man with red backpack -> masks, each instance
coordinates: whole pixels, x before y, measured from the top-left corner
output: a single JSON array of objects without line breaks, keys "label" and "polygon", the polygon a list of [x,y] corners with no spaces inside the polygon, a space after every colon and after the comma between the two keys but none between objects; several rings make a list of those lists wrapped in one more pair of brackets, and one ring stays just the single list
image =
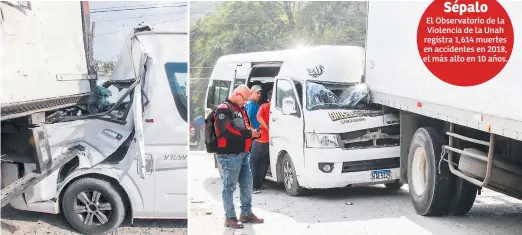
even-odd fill
[{"label": "man with red backpack", "polygon": [[[243,223],[262,223],[265,221],[253,214],[251,207],[253,182],[250,166],[250,150],[253,138],[259,137],[260,133],[252,128],[244,107],[251,94],[250,89],[245,85],[240,85],[234,90],[233,94],[222,103],[216,107],[214,111],[210,113],[205,121],[206,125],[205,141],[208,153],[217,153],[217,160],[222,168],[223,182],[222,196],[225,210],[225,226],[233,228],[243,228]],[[241,212],[239,219],[237,219],[233,200],[233,194],[236,188],[236,184],[239,184],[240,192]]]}]

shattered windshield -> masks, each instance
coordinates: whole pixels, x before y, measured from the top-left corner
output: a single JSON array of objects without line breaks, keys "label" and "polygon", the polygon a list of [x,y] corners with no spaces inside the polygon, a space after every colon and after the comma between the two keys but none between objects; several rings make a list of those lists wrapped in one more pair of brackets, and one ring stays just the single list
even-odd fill
[{"label": "shattered windshield", "polygon": [[330,83],[314,81],[306,81],[306,105],[308,110],[331,109],[365,109],[370,100],[369,91],[365,84]]}]

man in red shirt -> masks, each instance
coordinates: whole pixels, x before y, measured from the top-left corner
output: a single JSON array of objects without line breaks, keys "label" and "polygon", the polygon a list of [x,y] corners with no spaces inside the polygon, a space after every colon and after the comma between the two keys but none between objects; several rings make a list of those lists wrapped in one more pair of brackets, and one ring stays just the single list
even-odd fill
[{"label": "man in red shirt", "polygon": [[261,133],[258,139],[257,137],[253,143],[251,153],[251,168],[253,180],[253,193],[258,193],[261,188],[267,172],[270,163],[269,148],[269,126],[270,102],[272,94],[271,89],[267,94],[268,98],[268,102],[261,105],[257,114],[257,119],[260,124]]}]

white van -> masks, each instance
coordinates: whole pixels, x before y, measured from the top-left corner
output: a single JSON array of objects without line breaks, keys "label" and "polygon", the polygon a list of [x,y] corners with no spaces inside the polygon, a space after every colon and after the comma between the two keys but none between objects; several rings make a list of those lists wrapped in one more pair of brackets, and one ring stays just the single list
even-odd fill
[{"label": "white van", "polygon": [[[85,109],[59,112],[46,117],[46,121],[43,125],[47,134],[48,149],[54,159],[67,151],[73,151],[76,157],[64,166],[56,170],[12,202],[11,206],[17,209],[55,214],[62,213],[72,227],[84,234],[98,234],[110,232],[118,227],[126,216],[133,218],[187,219],[187,98],[186,87],[187,83],[188,41],[188,33],[160,32],[149,31],[134,34],[124,47],[111,78],[107,83],[113,96],[95,113],[85,114]],[[13,164],[9,166],[2,162],[2,183],[6,185],[31,172],[35,164]]]},{"label": "white van", "polygon": [[[364,48],[349,46],[318,46],[291,50],[232,55],[220,58],[212,74],[207,97],[207,108],[211,108],[228,96],[239,79],[244,79],[249,86],[255,83],[262,85],[265,91],[273,88],[270,117],[270,168],[266,178],[279,183],[283,183],[288,194],[295,196],[302,194],[304,189],[329,188],[374,184],[384,184],[389,188],[397,189],[402,186],[399,175],[400,164],[399,153],[399,116],[370,103],[368,90],[362,82],[364,67]],[[231,70],[235,65],[236,71],[227,74],[220,71]],[[228,77],[230,80],[219,80]]]}]

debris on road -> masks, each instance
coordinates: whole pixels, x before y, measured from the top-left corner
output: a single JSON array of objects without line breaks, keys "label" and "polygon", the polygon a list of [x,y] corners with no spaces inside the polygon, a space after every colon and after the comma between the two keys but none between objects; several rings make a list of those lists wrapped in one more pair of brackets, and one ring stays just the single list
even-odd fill
[{"label": "debris on road", "polygon": [[[318,190],[306,197],[291,197],[284,192],[284,188],[279,187],[275,184],[267,183],[267,188],[252,197],[253,212],[258,216],[265,219],[265,223],[253,225],[246,224],[244,230],[240,231],[224,228],[223,223],[224,216],[220,182],[212,183],[219,174],[215,168],[213,159],[205,152],[191,152],[190,165],[199,167],[190,171],[189,176],[191,180],[190,189],[192,200],[206,203],[190,203],[190,224],[195,225],[205,224],[205,226],[194,226],[190,228],[190,234],[221,235],[236,235],[293,234],[310,235],[319,234],[338,235],[353,234],[363,235],[384,234],[404,234],[429,235],[455,234],[464,235],[493,234],[520,234],[520,217],[515,215],[522,213],[522,201],[508,198],[495,192],[485,190],[482,196],[477,196],[477,201],[482,203],[476,203],[467,217],[461,217],[457,220],[453,217],[434,219],[418,216],[410,205],[410,200],[407,189],[402,189],[396,192],[391,192],[383,186],[357,187],[332,190]],[[238,198],[240,189],[234,193],[234,204],[239,215],[241,202]],[[497,200],[496,197],[502,197],[503,200]]]},{"label": "debris on road", "polygon": [[[8,205],[1,210],[1,229],[0,234],[5,235],[32,234],[73,235],[80,234],[75,231],[63,220],[61,215],[57,215],[47,214],[42,216],[42,214],[35,212],[17,210]],[[130,224],[130,221],[126,220],[121,226],[111,233],[111,235],[124,235],[129,234],[152,235],[187,235],[187,220],[139,220],[135,219],[134,224]]]}]

